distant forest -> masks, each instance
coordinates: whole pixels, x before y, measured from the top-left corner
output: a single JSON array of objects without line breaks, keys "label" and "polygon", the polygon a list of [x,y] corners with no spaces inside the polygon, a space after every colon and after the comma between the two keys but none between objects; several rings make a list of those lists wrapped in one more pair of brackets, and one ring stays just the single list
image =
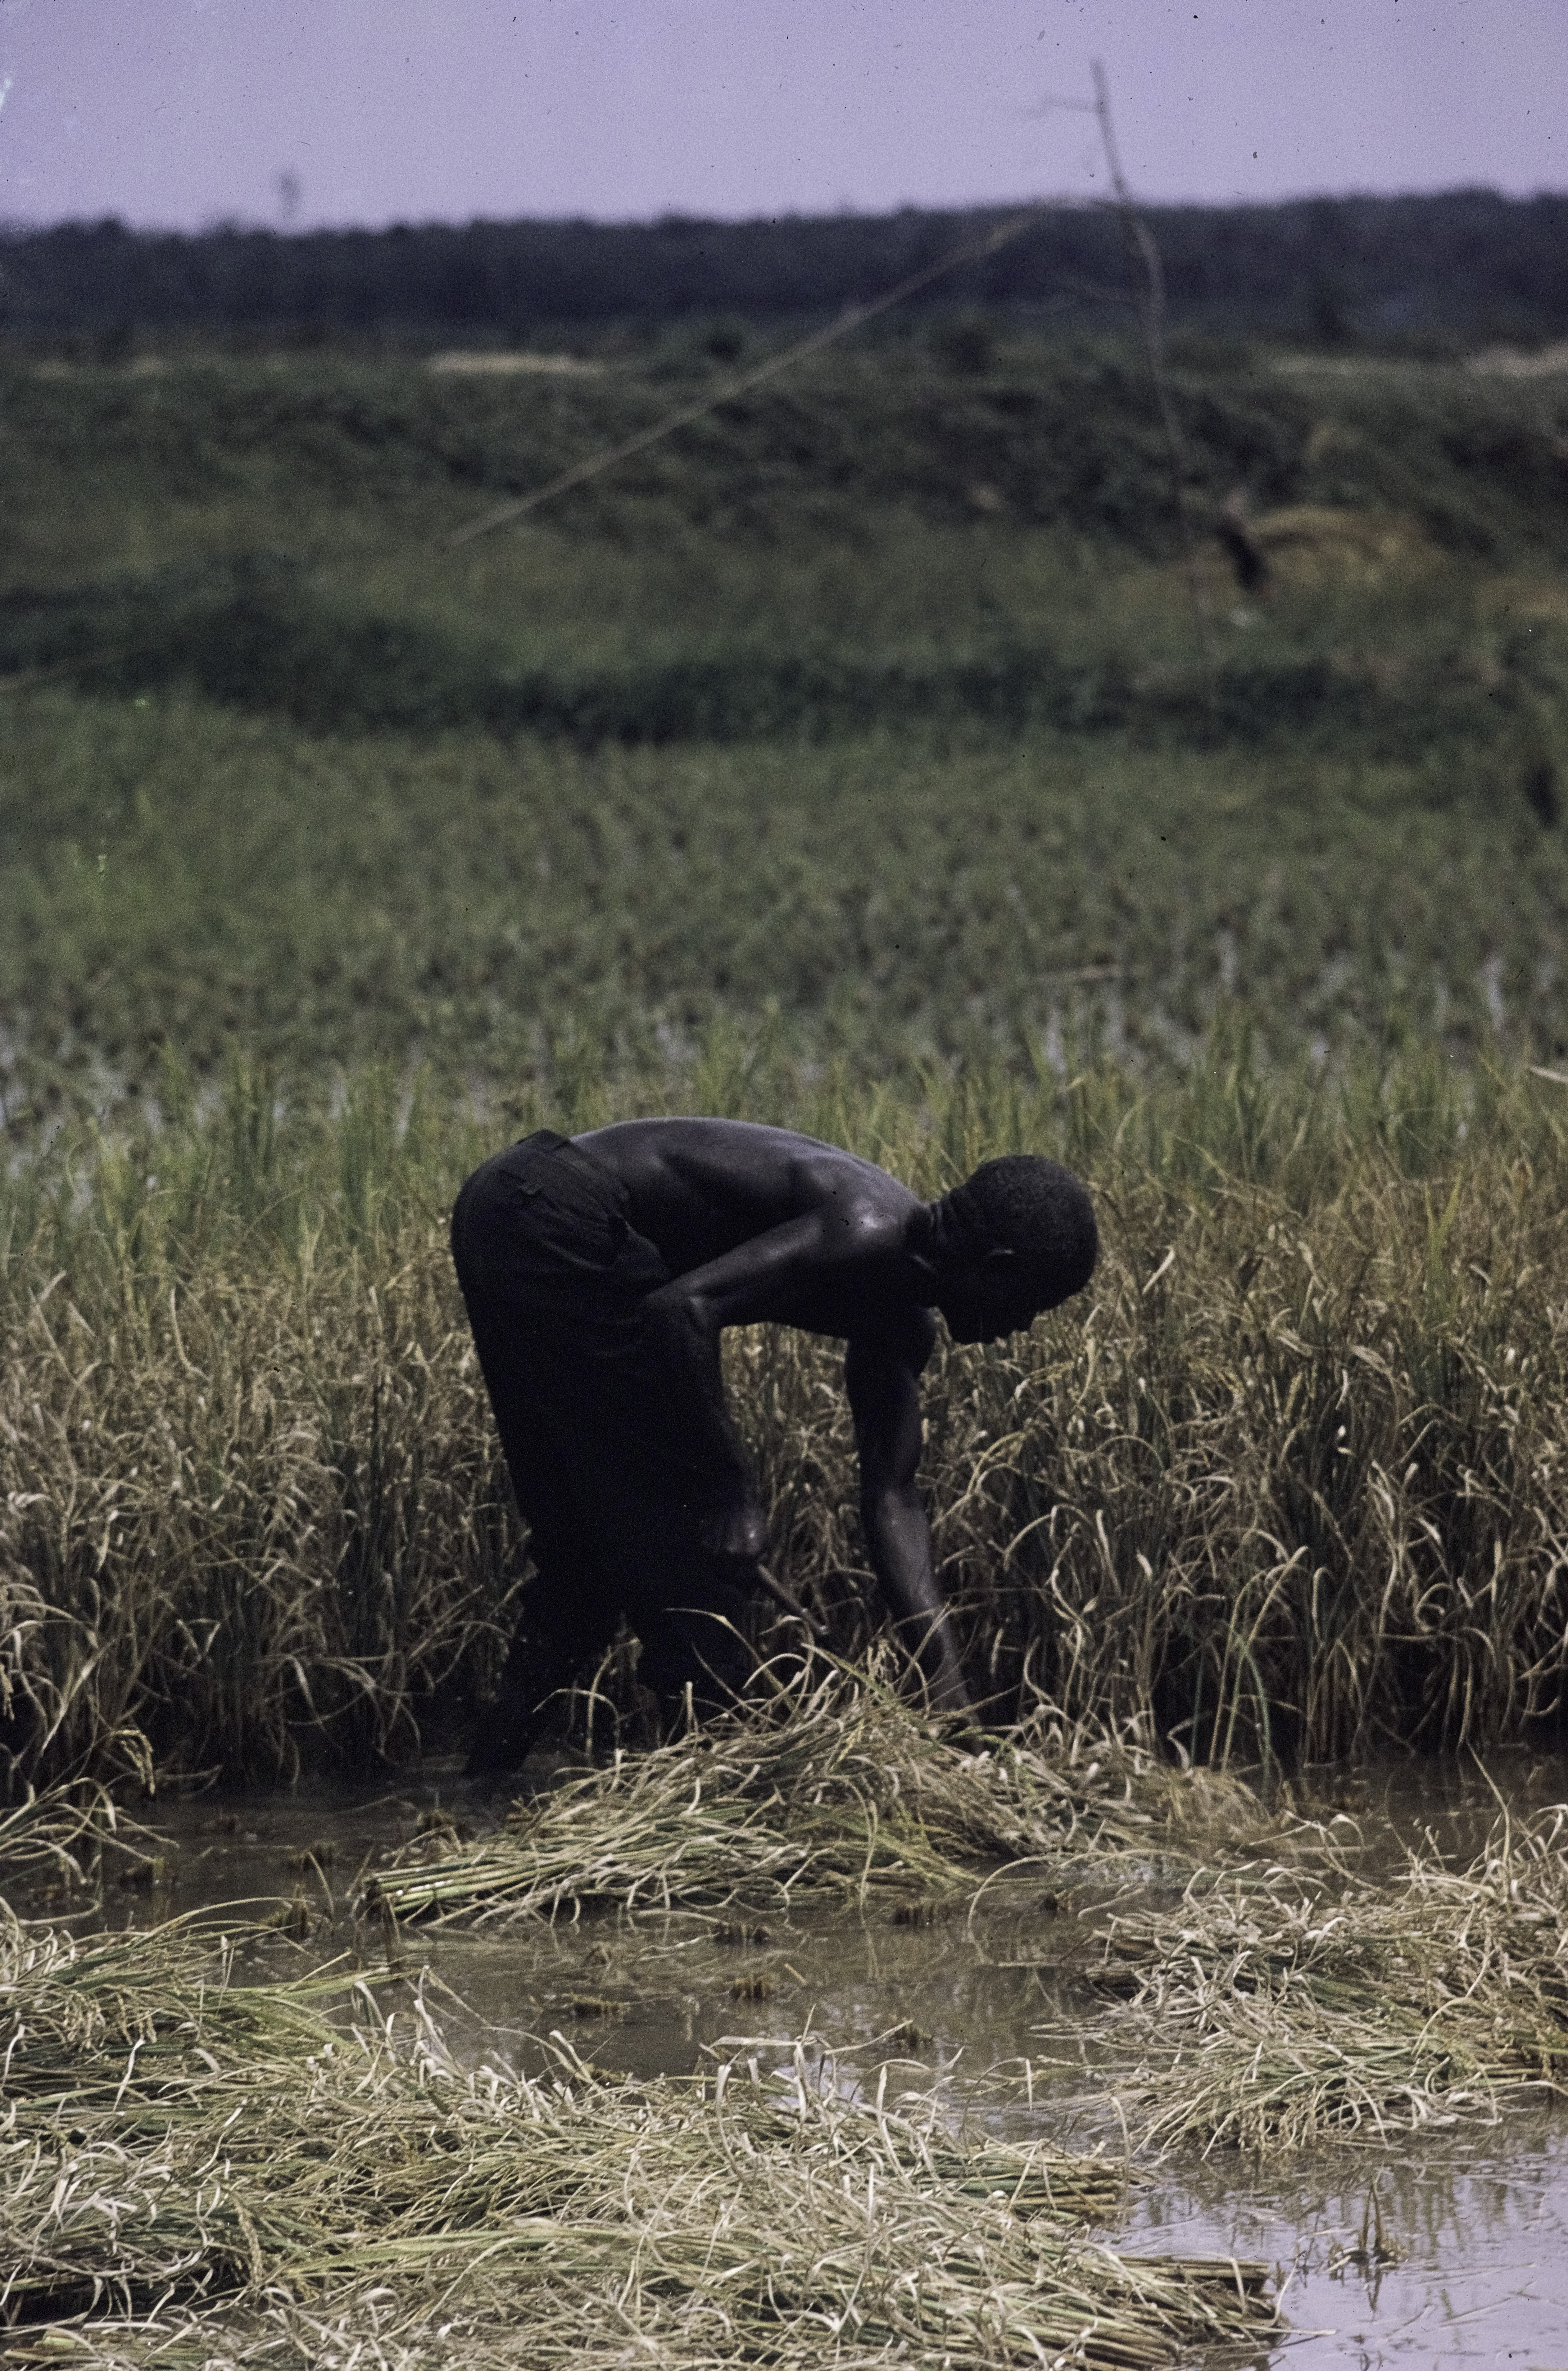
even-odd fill
[{"label": "distant forest", "polygon": [[[883,216],[795,217],[723,224],[674,216],[643,226],[531,220],[292,234],[225,226],[197,235],[133,232],[112,221],[0,233],[0,335],[46,344],[82,339],[106,361],[126,354],[140,336],[498,343],[651,331],[676,321],[822,317],[880,292],[1003,219],[1007,208],[963,214],[908,210]],[[1568,195],[1511,201],[1483,190],[1429,197],[1318,199],[1268,206],[1149,208],[1147,215],[1162,256],[1173,325],[1214,334],[1432,350],[1499,339],[1539,341],[1568,333]],[[1090,207],[1055,210],[997,255],[942,280],[921,299],[925,311],[982,308],[1021,323],[1107,326],[1125,308],[1131,281],[1122,227],[1113,214]]]}]

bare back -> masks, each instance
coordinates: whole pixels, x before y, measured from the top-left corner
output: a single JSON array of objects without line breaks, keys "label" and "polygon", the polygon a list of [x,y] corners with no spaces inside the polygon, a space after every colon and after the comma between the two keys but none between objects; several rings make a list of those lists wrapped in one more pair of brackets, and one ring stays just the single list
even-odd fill
[{"label": "bare back", "polygon": [[781,1128],[716,1118],[660,1117],[612,1124],[572,1139],[621,1182],[630,1197],[629,1222],[657,1247],[676,1279],[752,1247],[796,1235],[802,1239],[788,1276],[774,1268],[770,1306],[746,1312],[842,1336],[881,1328],[922,1299],[905,1256],[911,1228],[925,1207],[908,1188],[873,1164],[829,1143]]}]

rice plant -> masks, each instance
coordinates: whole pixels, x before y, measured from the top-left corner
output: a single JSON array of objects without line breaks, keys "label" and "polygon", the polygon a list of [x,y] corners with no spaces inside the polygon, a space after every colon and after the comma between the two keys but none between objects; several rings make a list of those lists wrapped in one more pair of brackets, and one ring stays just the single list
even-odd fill
[{"label": "rice plant", "polygon": [[[625,1093],[584,1061],[563,1100],[526,1114],[569,1127],[653,1102],[788,1121],[851,1146],[933,1194],[994,1151],[1055,1151],[1086,1174],[1102,1211],[1103,1260],[1088,1294],[1003,1347],[939,1352],[926,1376],[925,1492],[975,1694],[1003,1727],[1045,1696],[1069,1724],[1137,1734],[1190,1761],[1288,1764],[1355,1752],[1385,1735],[1432,1747],[1554,1733],[1563,1695],[1568,1340],[1560,1292],[1568,1200],[1568,1093],[1520,1068],[1456,1078],[1423,1053],[1337,1079],[1266,1070],[1242,1034],[1218,1032],[1183,1083],[1153,1088],[1104,1063],[1059,1080],[980,1061],[913,1090],[801,1073],[775,1045],[718,1032],[695,1061]],[[286,1105],[240,1063],[210,1115],[168,1073],[170,1113],[111,1139],[69,1137],[0,1185],[0,1737],[15,1787],[162,1764],[259,1775],[291,1770],[305,1749],[363,1769],[457,1738],[497,1671],[526,1558],[444,1240],[450,1195],[495,1133],[429,1095],[407,1107],[386,1071],[360,1078],[337,1117]],[[770,1511],[770,1563],[853,1660],[881,1625],[858,1531],[852,1440],[835,1346],[760,1329],[728,1337],[729,1380]]]},{"label": "rice plant", "polygon": [[105,1845],[116,1841],[133,1855],[146,1833],[118,1808],[106,1787],[88,1782],[75,1787],[28,1791],[0,1812],[0,1903],[79,1902],[97,1883]]}]

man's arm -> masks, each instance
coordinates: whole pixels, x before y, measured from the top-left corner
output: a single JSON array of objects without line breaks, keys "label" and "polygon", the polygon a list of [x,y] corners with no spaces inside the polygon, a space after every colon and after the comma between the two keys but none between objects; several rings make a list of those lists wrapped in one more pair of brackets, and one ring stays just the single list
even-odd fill
[{"label": "man's arm", "polygon": [[785,1221],[652,1293],[644,1305],[644,1321],[666,1364],[676,1396],[694,1419],[686,1444],[694,1482],[707,1502],[703,1521],[704,1544],[714,1554],[755,1560],[766,1548],[766,1525],[746,1455],[724,1400],[719,1339],[725,1325],[769,1321],[802,1323],[813,1290],[889,1248],[896,1237],[882,1213],[830,1203]]},{"label": "man's arm", "polygon": [[923,1438],[918,1381],[935,1339],[935,1322],[924,1311],[913,1313],[896,1337],[851,1338],[846,1358],[846,1378],[860,1460],[862,1523],[872,1567],[903,1637],[925,1675],[933,1708],[948,1711],[967,1711],[970,1703],[948,1616],[935,1577],[928,1521],[915,1484]]}]

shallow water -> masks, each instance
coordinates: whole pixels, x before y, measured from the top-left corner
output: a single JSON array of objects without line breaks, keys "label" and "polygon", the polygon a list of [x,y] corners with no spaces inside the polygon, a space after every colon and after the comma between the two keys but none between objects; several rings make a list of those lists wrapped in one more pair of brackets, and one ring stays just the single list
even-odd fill
[{"label": "shallow water", "polygon": [[[1300,2162],[1285,2177],[1263,2181],[1224,2162],[1160,2175],[1117,2233],[1130,2245],[1254,2257],[1277,2265],[1290,2338],[1272,2356],[1283,2371],[1429,2371],[1454,2365],[1518,2365],[1520,2371],[1558,2371],[1568,2365],[1568,2117],[1526,2112],[1486,2133],[1439,2146],[1418,2141],[1395,2156],[1343,2153]],[[1393,2261],[1367,2261],[1362,2250],[1373,2183]]]},{"label": "shallow water", "polygon": [[[889,2088],[945,2077],[971,2116],[1009,2134],[1082,2145],[1108,2131],[1106,2068],[1048,2073],[1039,2030],[1090,2013],[1081,1971],[1092,1951],[1084,1924],[1039,1892],[1021,1890],[921,1926],[896,1924],[890,1909],[767,1920],[767,1933],[726,1942],[707,1915],[602,1916],[503,1937],[402,1930],[409,1978],[428,1970],[444,2025],[461,2051],[528,2062],[552,2030],[597,2064],[644,2074],[689,2072],[707,2048],[742,2039],[763,2059],[809,2031],[838,2053],[840,2081],[891,2061]],[[1568,2111],[1545,2107],[1511,2111],[1498,2126],[1410,2138],[1390,2149],[1320,2152],[1269,2169],[1233,2154],[1177,2157],[1149,2169],[1106,2238],[1135,2251],[1237,2254],[1277,2266],[1290,2337],[1248,2360],[1303,2371],[1407,2371],[1458,2365],[1519,2365],[1519,2371],[1568,2371]],[[441,1803],[469,1818],[455,1774],[437,1772],[396,1793],[312,1787],[291,1794],[160,1804],[156,1823],[172,1845],[173,1884],[110,1890],[110,1923],[136,1924],[219,1903],[298,1899],[312,1924],[308,1938],[268,1945],[279,1969],[344,1951],[384,1970],[386,1939],[352,1915],[364,1877],[385,1851],[411,1838],[421,1813]],[[1426,1838],[1461,1864],[1482,1847],[1504,1798],[1518,1815],[1568,1798],[1568,1760],[1513,1755],[1479,1766],[1402,1763],[1322,1784],[1311,1804],[1369,1869],[1397,1867],[1406,1845]],[[1015,2078],[1028,2058],[1034,2104],[997,2105],[978,2079],[1007,2061]]]}]

